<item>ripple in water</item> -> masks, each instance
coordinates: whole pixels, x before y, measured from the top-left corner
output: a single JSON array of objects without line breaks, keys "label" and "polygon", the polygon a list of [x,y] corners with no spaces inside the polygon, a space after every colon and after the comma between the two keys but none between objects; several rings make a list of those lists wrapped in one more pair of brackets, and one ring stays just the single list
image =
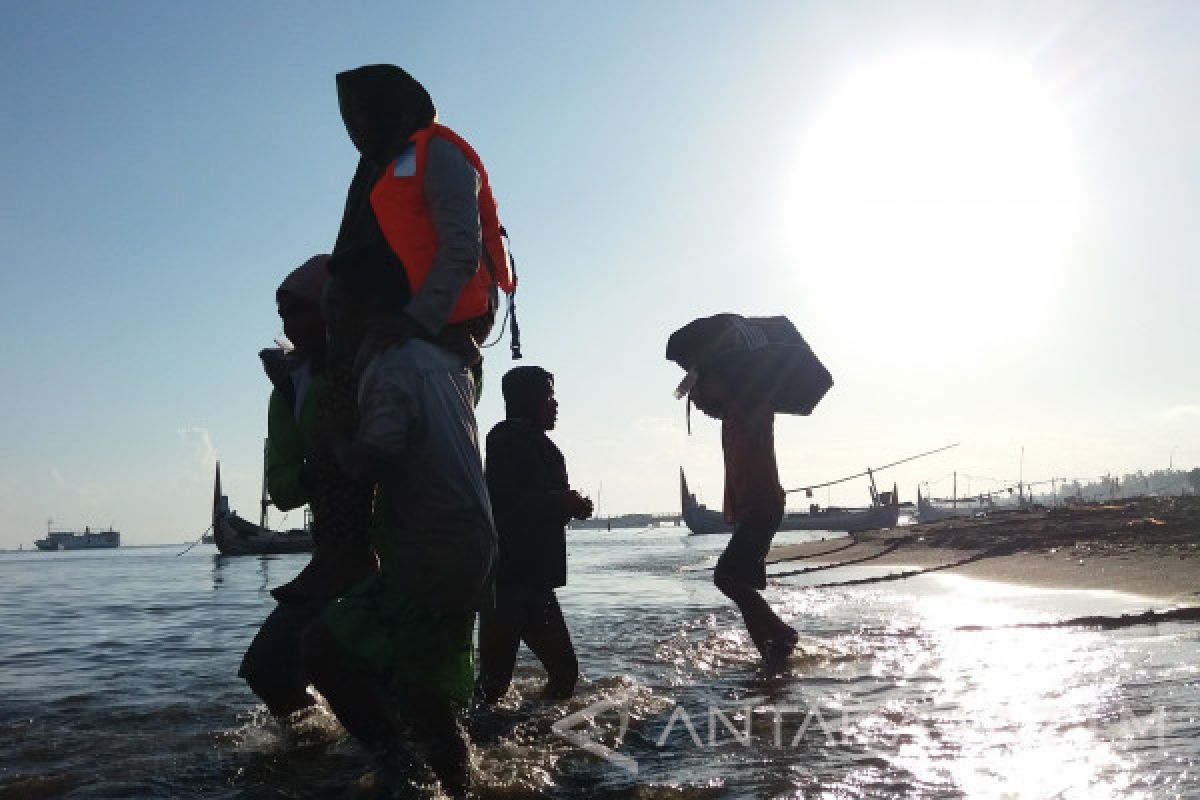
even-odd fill
[{"label": "ripple in water", "polygon": [[[554,705],[539,699],[544,675],[530,656],[522,654],[512,691],[498,709],[471,720],[477,795],[484,798],[901,797],[928,798],[994,797],[1133,798],[1200,796],[1200,671],[1196,628],[1178,624],[1120,631],[956,629],[960,624],[1000,624],[1144,609],[1135,599],[1103,594],[1017,590],[933,577],[867,587],[805,588],[803,578],[781,580],[766,597],[805,636],[785,672],[764,673],[736,614],[712,586],[707,570],[725,537],[683,537],[676,531],[571,533],[571,584],[559,594],[585,676],[575,699]],[[266,590],[291,578],[303,557],[214,560],[200,548],[176,559],[177,548],[132,549],[60,559],[54,554],[0,555],[0,797],[322,798],[379,796],[371,761],[322,707],[282,726],[270,717],[235,676],[240,656],[273,602]],[[560,735],[554,724],[582,713],[572,731],[631,760],[636,773]],[[413,770],[413,792],[432,795],[427,774]]]}]

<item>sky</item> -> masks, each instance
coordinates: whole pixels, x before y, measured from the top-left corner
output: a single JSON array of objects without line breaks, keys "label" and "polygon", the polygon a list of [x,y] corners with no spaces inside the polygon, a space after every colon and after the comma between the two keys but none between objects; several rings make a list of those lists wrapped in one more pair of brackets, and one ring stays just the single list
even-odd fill
[{"label": "sky", "polygon": [[[722,311],[790,317],[834,375],[836,385],[810,418],[780,417],[776,444],[784,486],[809,485],[953,442],[959,448],[881,474],[911,501],[922,481],[941,494],[956,471],[961,492],[1010,482],[1200,465],[1200,370],[1196,370],[1200,184],[1200,7],[1192,3],[748,2],[463,3],[49,2],[1,5],[0,229],[7,262],[0,272],[0,357],[7,371],[0,409],[0,548],[28,547],[47,527],[116,526],[127,544],[191,541],[208,525],[215,459],[234,508],[255,517],[269,389],[256,355],[280,333],[273,290],[290,269],[332,245],[356,157],[337,112],[334,73],[367,63],[398,63],[427,85],[444,122],[472,142],[487,166],[522,279],[518,297],[526,360],[555,372],[561,423],[553,435],[567,457],[572,483],[610,513],[677,510],[679,467],[708,504],[719,504],[722,476],[718,424],[696,413],[687,434],[683,404],[670,395],[683,373],[663,357],[667,335],[693,318]],[[481,430],[500,420],[499,377],[513,364],[503,346],[487,352]],[[863,503],[867,489],[860,480],[817,494],[817,502]]]}]

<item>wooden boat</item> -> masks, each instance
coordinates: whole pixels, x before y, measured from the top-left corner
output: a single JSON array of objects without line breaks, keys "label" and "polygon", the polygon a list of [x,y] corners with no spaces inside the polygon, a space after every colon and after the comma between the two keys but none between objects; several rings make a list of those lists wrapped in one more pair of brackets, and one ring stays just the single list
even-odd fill
[{"label": "wooden boat", "polygon": [[[872,505],[865,508],[847,508],[810,506],[809,511],[786,511],[778,530],[812,530],[853,532],[896,527],[899,516],[899,507],[896,491],[879,493],[872,487]],[[698,502],[695,495],[689,491],[682,467],[680,471],[682,515],[685,523],[693,535],[731,533],[734,527],[725,521],[723,513],[706,507]]]},{"label": "wooden boat", "polygon": [[988,511],[995,510],[995,506],[989,502],[985,504],[981,498],[975,499],[953,499],[948,506],[944,500],[935,503],[934,499],[926,497],[918,490],[917,512],[916,521],[920,523],[930,523],[948,519],[984,516]]},{"label": "wooden boat", "polygon": [[917,508],[916,522],[927,523],[956,518],[990,516],[1035,508],[1035,504],[1029,498],[1022,498],[1007,502],[996,502],[989,494],[976,497],[952,499],[921,498]]},{"label": "wooden boat", "polygon": [[248,521],[230,509],[228,499],[222,492],[219,462],[216,466],[212,525],[213,541],[221,555],[255,555],[311,552],[315,548],[309,524],[303,528],[281,531],[270,530],[266,525],[267,508],[270,504],[265,488],[265,474],[259,525]]}]

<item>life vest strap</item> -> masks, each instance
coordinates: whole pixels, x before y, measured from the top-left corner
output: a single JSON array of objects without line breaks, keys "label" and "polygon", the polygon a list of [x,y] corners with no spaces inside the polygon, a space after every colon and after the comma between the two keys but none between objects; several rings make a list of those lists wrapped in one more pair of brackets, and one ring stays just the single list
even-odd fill
[{"label": "life vest strap", "polygon": [[[482,344],[482,348],[489,348],[496,345],[503,338],[506,328],[510,329],[510,348],[512,360],[520,360],[523,356],[521,349],[520,330],[516,312],[516,296],[518,281],[515,260],[512,251],[510,238],[505,227],[500,224],[499,229],[506,244],[505,251],[508,261],[509,270],[512,278],[513,288],[512,292],[507,293],[507,306],[499,331],[494,339],[489,343]],[[494,266],[485,246],[485,262],[492,278],[493,292],[496,292],[498,285]]]}]

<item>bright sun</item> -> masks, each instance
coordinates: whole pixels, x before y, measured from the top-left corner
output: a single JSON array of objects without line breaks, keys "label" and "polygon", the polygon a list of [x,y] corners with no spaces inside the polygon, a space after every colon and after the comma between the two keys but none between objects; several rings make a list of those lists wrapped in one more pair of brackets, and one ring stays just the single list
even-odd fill
[{"label": "bright sun", "polygon": [[1051,91],[1026,64],[977,51],[925,49],[894,54],[863,66],[843,79],[808,125],[794,182],[795,202],[789,205],[791,249],[807,290],[816,293],[825,314],[887,336],[889,344],[911,346],[931,355],[993,352],[1011,339],[1035,333],[1061,284],[1079,237],[1082,197],[1069,130]]}]

